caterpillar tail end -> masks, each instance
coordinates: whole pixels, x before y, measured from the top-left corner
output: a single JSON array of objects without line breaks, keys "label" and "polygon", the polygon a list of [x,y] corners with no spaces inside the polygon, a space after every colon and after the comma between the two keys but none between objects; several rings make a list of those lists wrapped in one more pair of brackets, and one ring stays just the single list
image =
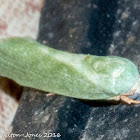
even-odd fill
[{"label": "caterpillar tail end", "polygon": [[137,105],[135,104],[140,104],[140,101],[134,100],[126,96],[130,96],[134,94],[136,90],[133,90],[129,93],[127,93],[113,97],[113,99],[119,101],[124,104],[129,105],[135,105],[133,104]]}]

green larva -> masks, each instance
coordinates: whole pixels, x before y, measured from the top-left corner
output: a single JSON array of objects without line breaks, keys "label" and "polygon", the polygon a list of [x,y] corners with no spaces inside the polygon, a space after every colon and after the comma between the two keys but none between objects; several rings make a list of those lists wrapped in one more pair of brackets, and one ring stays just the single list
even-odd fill
[{"label": "green larva", "polygon": [[12,37],[14,38],[4,39],[0,41],[0,75],[12,79],[22,86],[31,87],[37,89],[62,95],[76,98],[81,99],[95,100],[100,99],[108,99],[121,94],[128,92],[139,79],[139,73],[137,67],[129,60],[124,58],[112,56],[99,56],[79,54],[75,54],[53,49],[46,46],[40,44],[34,40],[27,37],[23,38],[17,37]]}]

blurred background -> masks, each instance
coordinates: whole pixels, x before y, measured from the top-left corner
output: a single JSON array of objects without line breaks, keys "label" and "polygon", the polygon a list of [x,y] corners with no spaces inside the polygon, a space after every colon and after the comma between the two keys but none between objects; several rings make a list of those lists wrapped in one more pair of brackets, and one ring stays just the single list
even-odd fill
[{"label": "blurred background", "polygon": [[[44,0],[0,0],[0,39],[5,38],[7,38],[13,36],[19,36],[23,37],[25,36],[29,36],[35,39],[36,39],[39,27],[39,23],[40,13]],[[15,114],[22,91],[22,87],[18,85],[11,80],[5,79],[7,78],[0,77],[0,133],[2,134],[8,132],[9,132],[11,123]],[[0,135],[0,139],[6,139],[1,137],[3,136],[1,135]]]}]

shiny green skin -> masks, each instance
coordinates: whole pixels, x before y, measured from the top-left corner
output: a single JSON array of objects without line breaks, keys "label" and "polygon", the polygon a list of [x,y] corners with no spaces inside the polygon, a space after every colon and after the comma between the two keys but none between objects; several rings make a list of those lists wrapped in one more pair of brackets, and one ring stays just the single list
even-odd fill
[{"label": "shiny green skin", "polygon": [[100,99],[108,99],[117,95],[125,93],[130,90],[137,81],[139,77],[139,73],[137,67],[129,60],[124,58],[112,56],[98,56],[78,54],[74,54],[58,50],[53,49],[38,43],[34,40],[28,37],[22,38],[17,37],[13,38],[5,39],[0,41],[0,75],[11,79],[15,81],[20,85],[58,94],[76,98],[83,99],[95,100]]}]

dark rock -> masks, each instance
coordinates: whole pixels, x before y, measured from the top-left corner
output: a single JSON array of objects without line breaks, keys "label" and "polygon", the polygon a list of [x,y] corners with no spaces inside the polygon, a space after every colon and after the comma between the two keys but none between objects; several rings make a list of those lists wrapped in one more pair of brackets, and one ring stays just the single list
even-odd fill
[{"label": "dark rock", "polygon": [[94,0],[96,1],[86,0],[79,0],[81,1],[70,0],[64,1],[66,0],[57,0],[53,3],[51,0],[47,0],[49,1],[46,1],[42,10],[42,14],[40,22],[40,28],[38,37],[38,41],[54,48],[55,48],[71,52],[101,55],[106,55],[107,53],[108,44],[111,42],[112,38],[113,26],[115,22],[115,14],[117,11],[118,4],[117,1],[111,0],[102,1]]},{"label": "dark rock", "polygon": [[139,42],[140,34],[140,18],[139,13],[140,15],[140,9],[139,7],[140,1],[138,0],[131,1],[129,0],[123,2],[120,0],[118,2],[118,8],[115,16],[116,18],[116,22],[115,20],[114,25],[112,43],[111,42],[110,47],[108,50],[108,54],[111,55],[115,55],[124,57],[128,58],[134,62],[139,68],[140,71],[140,65],[139,67],[140,61],[140,54],[139,56],[140,48],[140,40]]}]

